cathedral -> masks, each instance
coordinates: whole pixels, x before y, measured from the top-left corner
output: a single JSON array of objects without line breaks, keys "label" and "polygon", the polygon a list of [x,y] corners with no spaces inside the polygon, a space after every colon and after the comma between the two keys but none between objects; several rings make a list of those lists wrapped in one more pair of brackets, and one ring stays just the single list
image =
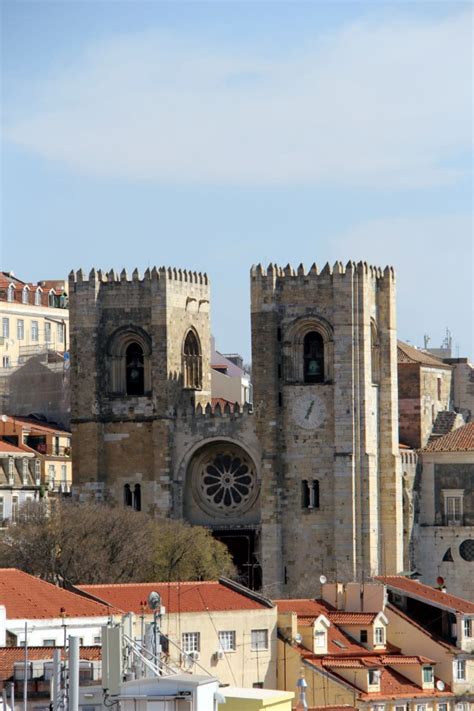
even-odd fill
[{"label": "cathedral", "polygon": [[70,274],[71,368],[71,413],[74,453],[74,477],[77,494],[137,508],[159,517],[169,517],[208,527],[230,548],[244,583],[271,596],[314,596],[322,574],[330,581],[364,580],[374,575],[399,573],[403,567],[402,481],[398,443],[397,361],[395,276],[392,268],[336,262],[332,268],[251,267],[251,294],[253,407],[211,405],[210,286],[207,274],[167,268],[148,270],[142,275],[92,270],[88,277],[80,271]]}]

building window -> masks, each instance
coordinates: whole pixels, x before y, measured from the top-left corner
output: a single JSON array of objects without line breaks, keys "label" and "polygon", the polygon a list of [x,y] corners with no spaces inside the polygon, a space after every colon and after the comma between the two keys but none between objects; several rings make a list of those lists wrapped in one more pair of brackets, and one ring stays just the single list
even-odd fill
[{"label": "building window", "polygon": [[434,678],[433,669],[431,666],[426,666],[424,667],[423,668],[423,683],[429,683],[429,684],[433,683]]},{"label": "building window", "polygon": [[8,467],[10,484],[14,483],[13,482],[14,472],[14,461],[12,457],[10,457],[8,461]]},{"label": "building window", "polygon": [[265,688],[264,687],[264,683],[260,681],[261,682],[255,682],[252,684],[252,688],[261,689]]},{"label": "building window", "polygon": [[17,323],[17,339],[19,340],[23,340],[24,338],[24,320],[18,318]]},{"label": "building window", "polygon": [[129,484],[125,484],[124,487],[124,504],[125,506],[129,506],[131,507],[133,502],[131,489]]},{"label": "building window", "polygon": [[41,471],[41,461],[38,459],[36,459],[35,462],[35,476],[38,481],[40,479]]},{"label": "building window", "polygon": [[256,629],[251,631],[251,650],[255,651],[264,650],[268,649],[268,629]]},{"label": "building window", "polygon": [[183,349],[183,365],[184,387],[191,389],[202,389],[202,363],[201,350],[199,340],[194,331],[189,331],[185,337]]},{"label": "building window", "polygon": [[305,335],[303,344],[304,374],[304,383],[316,383],[324,381],[324,343],[322,335],[316,331],[311,331]]},{"label": "building window", "polygon": [[363,643],[368,643],[368,634],[367,630],[361,630],[360,633],[360,642]]},{"label": "building window", "polygon": [[24,287],[22,293],[22,303],[24,304],[28,304],[29,302],[29,291],[28,287]]},{"label": "building window", "polygon": [[417,704],[416,707],[416,711],[426,711],[426,705],[424,704]]},{"label": "building window", "polygon": [[56,645],[56,640],[54,639],[47,639],[43,640],[43,646],[46,647],[55,647]]},{"label": "building window", "polygon": [[135,511],[141,511],[141,488],[140,484],[136,484],[134,488],[133,497],[133,507]]},{"label": "building window", "polygon": [[64,324],[60,323],[58,323],[56,327],[57,333],[57,338],[58,344],[63,344],[64,342]]},{"label": "building window", "polygon": [[442,398],[441,393],[442,381],[440,377],[438,377],[437,380],[437,397],[438,401],[441,401]]},{"label": "building window", "polygon": [[52,289],[49,293],[48,298],[48,303],[49,307],[55,307],[56,305],[56,301],[55,294],[53,290]]},{"label": "building window", "polygon": [[455,706],[455,711],[468,711],[469,707],[466,703],[462,702],[458,702]]},{"label": "building window", "polygon": [[11,360],[10,356],[3,356],[2,358],[2,362],[3,368],[10,368],[11,366]]},{"label": "building window", "polygon": [[442,493],[444,500],[444,505],[445,525],[461,525],[463,516],[463,491],[459,490],[443,490]]},{"label": "building window", "polygon": [[308,509],[319,509],[319,481],[317,480],[307,481],[309,480],[302,480],[302,507]]},{"label": "building window", "polygon": [[373,711],[385,711],[385,705],[383,704],[376,704],[372,707]]},{"label": "building window", "polygon": [[9,338],[9,318],[3,318],[2,321],[2,334],[3,338]]},{"label": "building window", "polygon": [[12,522],[16,522],[18,517],[18,509],[19,507],[18,496],[12,496],[12,514],[11,516]]},{"label": "building window", "polygon": [[39,330],[38,321],[31,321],[31,340],[37,342],[39,339]]},{"label": "building window", "polygon": [[407,711],[408,707],[408,706],[404,704],[405,705],[396,705],[395,707],[395,711]]},{"label": "building window", "polygon": [[63,484],[63,485],[67,485],[67,465],[63,464],[61,466],[61,480]]},{"label": "building window", "polygon": [[45,342],[48,344],[52,342],[51,333],[51,323],[47,321],[45,323]]},{"label": "building window", "polygon": [[315,632],[315,648],[325,648],[326,644],[326,633],[323,631],[319,630]]},{"label": "building window", "polygon": [[200,652],[200,632],[187,632],[182,634],[182,647],[183,651],[187,654],[191,654],[193,652]]},{"label": "building window", "polygon": [[48,467],[48,475],[49,485],[50,489],[54,489],[55,485],[55,465],[51,463]]},{"label": "building window", "polygon": [[446,703],[439,703],[437,707],[437,711],[448,711],[448,704]]},{"label": "building window", "polygon": [[368,672],[368,681],[369,685],[379,685],[380,677],[380,671],[377,669],[369,669]]},{"label": "building window", "polygon": [[41,305],[41,290],[39,289],[37,289],[35,293],[35,305]]},{"label": "building window", "polygon": [[28,460],[25,458],[22,463],[22,467],[23,485],[27,485],[28,483]]},{"label": "building window", "polygon": [[455,663],[455,679],[458,681],[464,681],[466,678],[466,664],[465,660],[456,660]]},{"label": "building window", "polygon": [[140,396],[144,395],[144,357],[143,350],[139,344],[135,342],[129,345],[126,350],[126,394],[129,396]]},{"label": "building window", "polygon": [[9,285],[8,287],[7,294],[7,300],[8,302],[12,302],[14,301],[14,297],[15,289],[13,285]]},{"label": "building window", "polygon": [[235,631],[219,631],[218,635],[219,637],[219,647],[221,651],[226,652],[231,652],[236,650],[236,635]]},{"label": "building window", "polygon": [[100,645],[101,643],[101,636],[99,635],[100,636],[95,636],[93,640],[94,645]]},{"label": "building window", "polygon": [[468,638],[472,637],[472,619],[468,618],[463,620],[463,631],[464,637]]},{"label": "building window", "polygon": [[0,498],[0,523],[3,522],[4,516],[4,498],[2,495]]},{"label": "building window", "polygon": [[375,630],[375,644],[380,645],[385,643],[385,631],[383,627],[376,627]]}]

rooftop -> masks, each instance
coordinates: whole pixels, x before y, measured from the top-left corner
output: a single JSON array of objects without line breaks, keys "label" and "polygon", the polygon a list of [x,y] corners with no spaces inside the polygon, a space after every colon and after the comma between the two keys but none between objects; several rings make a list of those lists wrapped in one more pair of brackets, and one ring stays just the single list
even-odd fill
[{"label": "rooftop", "polygon": [[474,422],[470,422],[447,434],[432,440],[424,447],[423,452],[474,452]]},{"label": "rooftop", "polygon": [[258,598],[254,593],[247,595],[232,588],[220,581],[205,581],[207,582],[136,583],[91,585],[79,585],[79,589],[126,612],[141,613],[147,606],[147,599],[150,592],[155,591],[159,593],[167,613],[175,613],[213,611],[251,610],[268,608],[269,604],[263,601],[259,603]]},{"label": "rooftop", "polygon": [[454,612],[469,614],[474,614],[474,603],[464,599],[441,591],[412,579],[401,576],[393,575],[395,576],[375,576],[376,580],[383,583],[392,590],[403,593],[413,598],[434,606]]},{"label": "rooftop", "polygon": [[79,594],[68,591],[15,568],[0,568],[0,604],[5,606],[7,619],[43,619],[60,618],[64,613],[66,617],[104,617],[119,612],[109,605],[97,602]]},{"label": "rooftop", "polygon": [[[13,676],[14,668],[15,662],[23,662],[25,657],[25,647],[5,647],[0,649],[0,682],[8,679]],[[48,647],[43,646],[39,647],[28,647],[28,661],[52,661],[56,647]],[[101,646],[80,646],[80,659],[92,661],[101,661]],[[65,659],[64,648],[60,648],[62,658]]]},{"label": "rooftop", "polygon": [[416,348],[402,341],[397,341],[397,359],[398,363],[416,363],[427,366],[441,368],[447,370],[451,370],[451,366],[445,364],[442,360],[431,355],[425,351]]}]

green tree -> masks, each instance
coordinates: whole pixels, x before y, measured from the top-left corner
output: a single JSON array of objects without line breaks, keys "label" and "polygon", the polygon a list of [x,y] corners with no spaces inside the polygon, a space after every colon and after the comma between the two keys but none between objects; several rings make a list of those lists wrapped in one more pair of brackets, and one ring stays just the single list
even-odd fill
[{"label": "green tree", "polygon": [[206,528],[193,527],[181,522],[154,519],[144,513],[121,507],[112,507],[95,503],[78,503],[65,500],[43,501],[23,507],[17,524],[7,529],[0,541],[0,566],[18,568],[56,584],[80,584],[131,582],[216,579],[219,575],[232,575],[234,571],[231,557],[225,545],[215,540]]}]

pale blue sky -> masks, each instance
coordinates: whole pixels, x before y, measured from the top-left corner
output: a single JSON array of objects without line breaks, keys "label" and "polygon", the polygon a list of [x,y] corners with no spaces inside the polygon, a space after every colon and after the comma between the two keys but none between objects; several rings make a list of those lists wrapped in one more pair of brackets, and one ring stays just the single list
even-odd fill
[{"label": "pale blue sky", "polygon": [[363,259],[379,265],[392,264],[397,268],[399,336],[421,346],[425,332],[437,347],[449,325],[458,354],[473,357],[472,104],[472,4],[456,2],[230,2],[31,2],[2,1],[2,95],[3,113],[1,266],[28,280],[66,275],[71,268],[142,268],[163,264],[207,271],[211,278],[213,329],[220,349],[250,355],[249,269],[252,262],[306,264]]}]

